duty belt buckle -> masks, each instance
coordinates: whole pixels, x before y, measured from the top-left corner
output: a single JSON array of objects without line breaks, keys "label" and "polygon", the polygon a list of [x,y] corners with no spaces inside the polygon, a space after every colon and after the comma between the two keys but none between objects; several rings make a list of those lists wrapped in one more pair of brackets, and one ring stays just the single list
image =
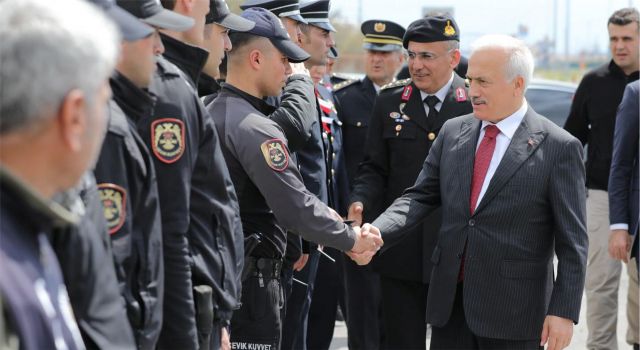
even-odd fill
[{"label": "duty belt buckle", "polygon": [[258,271],[258,280],[260,288],[264,288],[264,281],[263,277],[262,270],[266,267],[267,263],[264,258],[259,258],[256,262],[256,268]]}]

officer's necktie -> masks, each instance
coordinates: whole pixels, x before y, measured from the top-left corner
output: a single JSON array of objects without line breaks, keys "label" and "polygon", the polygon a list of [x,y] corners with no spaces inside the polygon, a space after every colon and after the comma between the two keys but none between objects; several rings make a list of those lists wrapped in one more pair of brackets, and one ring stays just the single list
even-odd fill
[{"label": "officer's necktie", "polygon": [[[496,138],[500,131],[495,125],[489,125],[485,127],[484,136],[477,150],[474,161],[473,175],[471,184],[470,205],[470,211],[472,215],[476,208],[479,197],[496,145]],[[466,250],[466,243],[462,259],[458,279],[458,281],[462,281],[464,277],[464,269]]]},{"label": "officer's necktie", "polygon": [[422,101],[429,107],[429,111],[427,117],[429,119],[435,118],[437,116],[438,112],[435,107],[440,101],[438,97],[434,95],[429,95]]}]

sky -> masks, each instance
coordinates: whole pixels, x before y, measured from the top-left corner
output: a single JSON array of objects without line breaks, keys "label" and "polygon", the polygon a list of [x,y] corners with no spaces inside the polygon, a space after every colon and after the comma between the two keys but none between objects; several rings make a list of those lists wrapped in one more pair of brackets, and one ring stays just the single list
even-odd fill
[{"label": "sky", "polygon": [[[528,35],[521,38],[531,45],[545,37],[554,38],[554,8],[557,8],[557,37],[556,52],[564,55],[567,41],[569,54],[573,55],[583,51],[591,51],[595,49],[603,53],[607,53],[608,37],[606,27],[607,19],[617,9],[630,6],[638,7],[640,0],[459,0],[455,1],[441,0],[331,0],[331,13],[333,17],[338,13],[352,23],[359,23],[358,8],[362,5],[362,20],[373,19],[384,19],[394,21],[406,27],[414,20],[420,18],[424,6],[443,7],[453,7],[456,21],[460,27],[461,37],[461,47],[463,52],[468,49],[472,41],[484,34],[512,34],[517,32],[520,24],[528,27]],[[569,26],[569,41],[565,40],[565,30],[568,18]],[[567,8],[571,9],[567,17]]]}]

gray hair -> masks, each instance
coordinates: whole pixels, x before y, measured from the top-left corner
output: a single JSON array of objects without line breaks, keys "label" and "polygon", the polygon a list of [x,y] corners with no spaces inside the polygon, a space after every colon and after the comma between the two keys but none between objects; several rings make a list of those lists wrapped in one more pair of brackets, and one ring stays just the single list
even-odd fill
[{"label": "gray hair", "polygon": [[96,6],[80,0],[0,0],[0,75],[0,135],[31,126],[45,118],[53,111],[57,110],[64,99],[71,90],[80,88],[91,107],[93,98],[113,70],[118,56],[120,37],[115,25]]},{"label": "gray hair", "polygon": [[511,81],[518,76],[524,77],[525,91],[532,79],[534,68],[534,61],[533,56],[530,50],[522,41],[507,35],[488,35],[478,38],[472,45],[472,51],[471,55],[478,51],[489,49],[502,49],[508,56],[508,60],[504,70],[508,81]]}]

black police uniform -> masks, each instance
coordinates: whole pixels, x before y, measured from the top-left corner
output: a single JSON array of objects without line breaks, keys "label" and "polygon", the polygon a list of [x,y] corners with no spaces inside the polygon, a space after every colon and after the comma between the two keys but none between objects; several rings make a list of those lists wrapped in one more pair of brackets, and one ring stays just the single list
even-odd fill
[{"label": "black police uniform", "polygon": [[[217,135],[206,112],[195,91],[198,76],[208,54],[203,50],[180,42],[162,34],[166,57],[181,68],[175,66],[163,58],[158,58],[158,71],[150,89],[158,96],[154,116],[138,121],[138,129],[142,137],[152,151],[157,172],[162,215],[165,251],[165,280],[166,284],[164,310],[165,317],[159,347],[192,349],[198,347],[198,334],[201,342],[212,335],[219,334],[221,325],[230,319],[232,311],[239,307],[239,278],[242,265],[243,247],[237,203],[232,183],[220,152]],[[194,304],[194,298],[201,301],[201,308]],[[196,331],[196,311],[199,321]],[[215,316],[214,325],[208,323]]]},{"label": "black police uniform", "polygon": [[[414,183],[432,144],[445,120],[472,112],[464,80],[455,75],[442,107],[435,118],[428,120],[418,87],[407,80],[394,83],[384,88],[376,100],[367,141],[367,154],[359,169],[351,197],[351,202],[362,201],[366,212],[369,204],[381,201],[385,207],[389,205]],[[386,340],[390,345],[409,348],[417,346],[424,347],[425,327],[425,306],[427,287],[432,266],[429,259],[434,248],[440,221],[439,212],[425,219],[425,223],[413,229],[407,240],[374,258],[373,266],[381,275],[383,314]]]},{"label": "black police uniform", "polygon": [[343,250],[350,250],[354,243],[355,233],[351,228],[335,220],[326,206],[305,188],[297,168],[291,161],[284,134],[277,124],[265,116],[272,112],[273,108],[260,99],[252,96],[226,83],[218,97],[209,108],[218,130],[224,141],[223,150],[239,198],[242,221],[245,235],[260,234],[262,239],[246,261],[246,273],[248,277],[243,284],[242,308],[234,314],[231,324],[232,347],[240,348],[247,346],[264,346],[279,347],[281,322],[279,310],[282,302],[279,285],[281,261],[286,243],[285,227],[293,232],[297,232],[307,239]]},{"label": "black police uniform", "polygon": [[49,241],[54,228],[66,227],[77,222],[77,218],[61,206],[43,198],[29,188],[19,179],[0,166],[0,195],[2,202],[0,209],[0,236],[2,240],[0,247],[0,265],[2,269],[0,276],[0,292],[3,304],[2,308],[9,324],[9,331],[17,336],[21,349],[55,349],[62,345],[70,350],[85,348],[81,336],[71,311],[71,307],[59,265]]},{"label": "black police uniform", "polygon": [[79,185],[54,197],[57,202],[79,217],[79,223],[64,229],[56,229],[51,237],[51,244],[58,258],[73,311],[86,347],[92,349],[116,348],[121,349],[137,349],[133,331],[127,317],[116,275],[110,241],[102,203],[93,173],[88,171],[83,176]]},{"label": "black police uniform", "polygon": [[160,334],[162,322],[162,298],[164,287],[164,276],[162,242],[162,231],[156,174],[152,158],[147,147],[138,134],[136,126],[137,121],[151,116],[155,102],[155,97],[137,87],[123,75],[116,71],[110,80],[113,98],[110,102],[110,116],[107,133],[94,171],[110,234],[117,275],[130,323],[133,328],[140,349],[154,349]]}]

